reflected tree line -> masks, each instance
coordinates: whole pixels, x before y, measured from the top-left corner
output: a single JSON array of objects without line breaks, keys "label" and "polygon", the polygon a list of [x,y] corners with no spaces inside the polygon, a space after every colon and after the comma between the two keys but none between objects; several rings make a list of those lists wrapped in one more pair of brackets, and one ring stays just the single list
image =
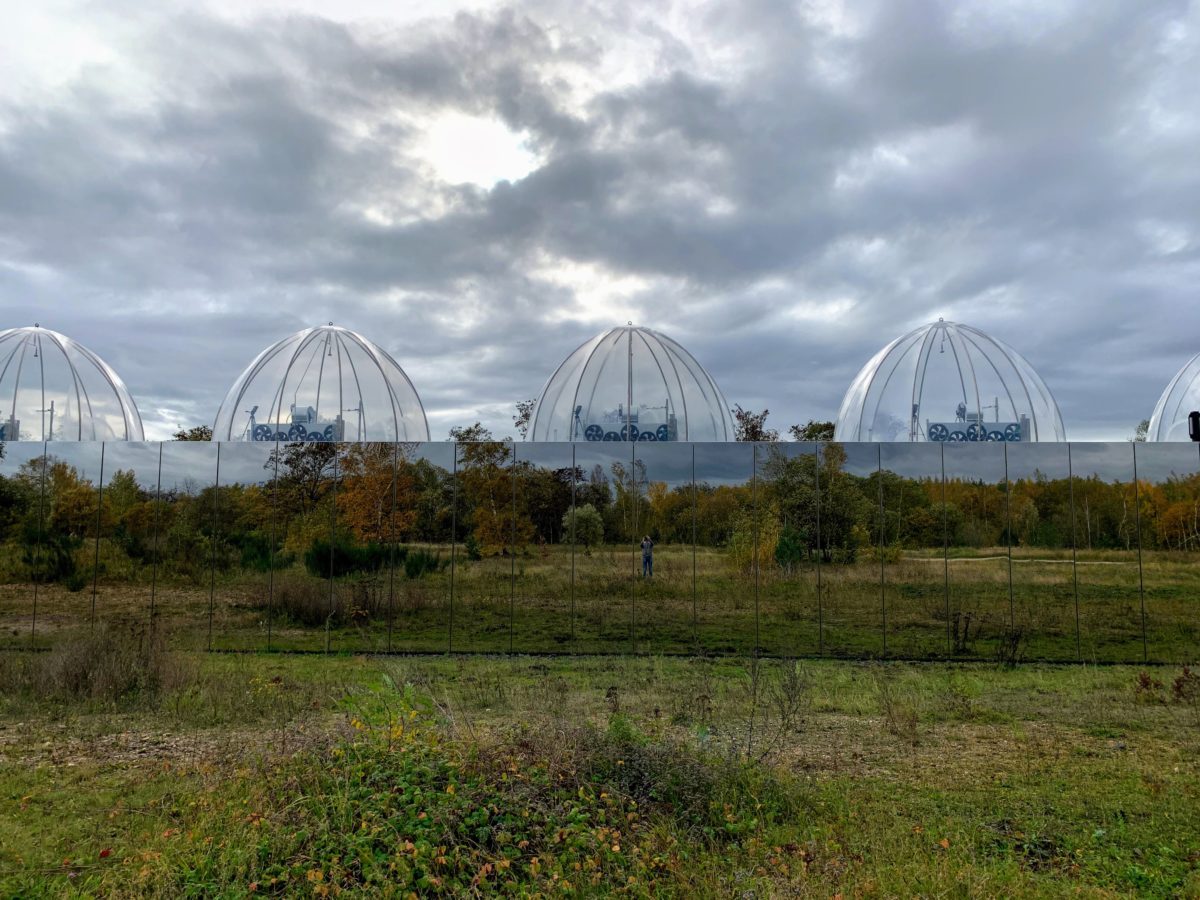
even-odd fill
[{"label": "reflected tree line", "polygon": [[1173,475],[1159,482],[1108,482],[1099,477],[1049,478],[1039,474],[1007,481],[904,477],[886,469],[859,476],[846,471],[846,450],[834,442],[794,455],[760,444],[756,475],[723,484],[657,481],[640,460],[551,468],[516,459],[513,445],[499,442],[459,443],[454,470],[415,456],[412,445],[287,444],[270,453],[260,480],[218,485],[185,482],[168,490],[146,486],[130,471],[116,470],[99,487],[53,453],[24,462],[12,475],[0,476],[0,521],[7,581],[61,582],[76,591],[90,582],[94,554],[102,578],[134,577],[152,563],[161,577],[201,582],[213,567],[217,573],[305,566],[316,575],[383,566],[394,545],[444,546],[458,543],[468,558],[528,553],[534,545],[635,545],[645,533],[659,544],[690,544],[727,550],[735,566],[774,566],[786,571],[815,564],[853,563],[861,553],[903,549],[1015,547],[1098,550],[1194,550],[1200,537],[1200,474]]}]

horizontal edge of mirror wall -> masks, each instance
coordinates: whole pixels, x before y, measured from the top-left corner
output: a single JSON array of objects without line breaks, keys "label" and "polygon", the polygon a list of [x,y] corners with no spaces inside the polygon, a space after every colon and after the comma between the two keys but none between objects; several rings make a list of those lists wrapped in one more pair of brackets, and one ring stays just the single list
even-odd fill
[{"label": "horizontal edge of mirror wall", "polygon": [[43,586],[50,578],[43,554],[43,532],[45,525],[45,443],[12,441],[0,444],[0,485],[3,489],[0,522],[4,530],[4,550],[0,577],[4,588],[0,595],[0,649],[25,649],[39,640],[39,616],[45,603]]},{"label": "horizontal edge of mirror wall", "polygon": [[1149,660],[1176,664],[1194,662],[1200,657],[1200,444],[1165,443],[1136,443],[1134,447],[1137,476],[1142,589],[1144,593],[1147,644],[1146,653]]}]

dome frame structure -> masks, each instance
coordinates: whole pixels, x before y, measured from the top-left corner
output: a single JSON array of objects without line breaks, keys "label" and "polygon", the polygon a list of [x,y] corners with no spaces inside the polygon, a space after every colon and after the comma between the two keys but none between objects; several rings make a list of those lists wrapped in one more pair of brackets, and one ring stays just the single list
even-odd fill
[{"label": "dome frame structure", "polygon": [[[144,431],[139,411],[123,380],[99,355],[73,339],[36,323],[31,327],[12,328],[0,331],[0,441],[21,440],[50,441],[145,441]],[[36,431],[22,432],[22,425],[35,421],[39,423]],[[27,373],[36,373],[31,384],[21,381]]]},{"label": "dome frame structure", "polygon": [[[420,397],[406,373],[391,355],[357,332],[332,324],[305,328],[265,348],[238,377],[228,391],[214,419],[213,441],[402,442],[429,441],[428,423]],[[258,413],[265,408],[265,418]]]},{"label": "dome frame structure", "polygon": [[1166,386],[1159,398],[1150,417],[1146,440],[1150,442],[1178,442],[1189,441],[1188,414],[1194,410],[1200,410],[1200,352],[1185,363]]},{"label": "dome frame structure", "polygon": [[735,429],[726,399],[713,378],[687,350],[665,334],[630,323],[603,331],[578,346],[554,371],[539,393],[530,424],[529,435],[531,441],[733,441]]},{"label": "dome frame structure", "polygon": [[[1035,369],[1011,346],[971,326],[940,320],[911,330],[886,345],[867,362],[851,384],[841,404],[835,428],[835,440],[872,442],[977,441],[1011,442],[1034,441],[1065,442],[1066,434],[1057,402]],[[933,418],[925,407],[933,400]],[[944,407],[935,402],[949,398]],[[938,370],[931,378],[931,366]]]}]

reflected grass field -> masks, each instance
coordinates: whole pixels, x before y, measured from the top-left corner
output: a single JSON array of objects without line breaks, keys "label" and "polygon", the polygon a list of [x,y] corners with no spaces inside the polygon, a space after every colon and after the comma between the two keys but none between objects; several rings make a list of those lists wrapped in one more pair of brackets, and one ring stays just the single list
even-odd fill
[{"label": "reflected grass field", "polygon": [[[637,551],[623,547],[577,548],[541,545],[522,554],[471,560],[455,549],[456,565],[410,580],[402,570],[328,580],[308,574],[302,567],[185,582],[104,576],[74,592],[61,585],[0,585],[0,646],[52,646],[58,633],[93,622],[149,622],[151,616],[184,649],[374,652],[696,653],[813,656],[1117,661],[1193,661],[1200,652],[1200,555],[1144,552],[1140,571],[1136,552],[1105,551],[1072,553],[999,548],[952,552],[948,560],[930,552],[864,553],[852,564],[738,570],[723,550],[666,544],[656,548],[653,578],[642,578]],[[427,548],[449,562],[452,547]]]}]

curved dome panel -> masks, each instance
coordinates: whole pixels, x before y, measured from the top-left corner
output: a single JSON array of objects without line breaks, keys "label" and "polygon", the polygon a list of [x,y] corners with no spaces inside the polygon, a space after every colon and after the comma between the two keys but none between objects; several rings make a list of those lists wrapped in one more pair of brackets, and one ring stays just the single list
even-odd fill
[{"label": "curved dome panel", "polygon": [[1054,397],[1028,362],[1009,346],[972,327],[941,320],[916,329],[885,346],[862,369],[849,388],[838,415],[834,437],[841,441],[1065,441],[1065,429]]},{"label": "curved dome panel", "polygon": [[733,441],[734,427],[725,398],[711,377],[689,352],[665,335],[646,328],[629,326],[608,329],[577,348],[558,368],[541,391],[533,416],[529,437],[535,441]]},{"label": "curved dome panel", "polygon": [[1200,354],[1196,354],[1184,365],[1167,386],[1160,397],[1151,416],[1147,437],[1148,442],[1190,441],[1187,417],[1191,411],[1200,409]]},{"label": "curved dome panel", "polygon": [[301,331],[265,349],[232,385],[218,411],[213,430],[213,441],[429,441],[428,425],[420,398],[408,377],[394,359],[375,344],[355,332],[331,324]]},{"label": "curved dome panel", "polygon": [[57,332],[37,326],[0,330],[0,440],[65,441],[144,441],[144,434],[139,412],[123,381],[102,359],[84,346]]}]

